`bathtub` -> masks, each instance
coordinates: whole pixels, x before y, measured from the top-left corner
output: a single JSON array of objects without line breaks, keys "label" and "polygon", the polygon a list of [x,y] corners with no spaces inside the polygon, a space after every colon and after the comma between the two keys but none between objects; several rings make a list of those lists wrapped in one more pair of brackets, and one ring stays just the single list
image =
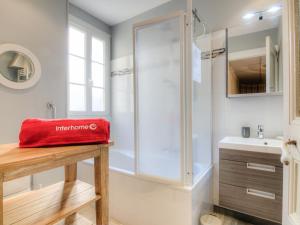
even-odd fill
[{"label": "bathtub", "polygon": [[134,153],[132,150],[128,149],[123,149],[111,148],[110,153],[109,164],[110,162],[110,169],[116,171],[134,175],[134,163],[135,165],[134,158]]},{"label": "bathtub", "polygon": [[[124,224],[129,225],[198,225],[200,215],[211,211],[213,206],[212,199],[212,167],[208,167],[197,180],[194,185],[189,187],[169,185],[164,184],[139,177],[134,174],[134,155],[133,151],[126,149],[111,148],[110,153],[110,183],[109,187],[110,197],[110,216]],[[88,160],[80,163],[78,173],[79,179],[89,183],[93,183],[93,173],[92,160]],[[202,165],[198,165],[197,169],[204,169]]]}]

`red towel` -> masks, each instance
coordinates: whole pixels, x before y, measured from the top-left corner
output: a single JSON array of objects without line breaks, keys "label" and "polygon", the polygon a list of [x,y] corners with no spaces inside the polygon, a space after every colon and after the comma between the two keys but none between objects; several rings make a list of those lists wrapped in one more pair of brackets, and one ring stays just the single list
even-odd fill
[{"label": "red towel", "polygon": [[62,119],[52,120],[30,119],[24,120],[22,124],[21,129],[19,136],[19,146],[24,148],[29,147],[56,146],[60,145],[81,144],[108,143],[110,135],[110,124],[107,120],[98,118],[96,119]]}]

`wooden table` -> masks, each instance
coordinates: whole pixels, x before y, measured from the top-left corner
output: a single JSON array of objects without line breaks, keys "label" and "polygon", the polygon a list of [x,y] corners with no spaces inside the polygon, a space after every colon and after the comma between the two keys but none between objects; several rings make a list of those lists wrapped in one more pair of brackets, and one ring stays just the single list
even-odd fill
[{"label": "wooden table", "polygon": [[[77,214],[79,210],[88,204],[95,202],[96,206],[96,225],[109,225],[108,204],[108,172],[109,174],[108,152],[110,144],[94,145],[87,145],[59,147],[39,148],[28,148],[24,149],[18,148],[17,144],[8,144],[6,145],[0,145],[0,225],[48,225],[52,224],[63,225],[93,225],[90,221]],[[59,167],[65,167],[65,181],[40,189],[20,194],[14,197],[3,199],[3,182],[9,181],[14,179]],[[95,186],[77,180],[77,162],[94,157]]]}]

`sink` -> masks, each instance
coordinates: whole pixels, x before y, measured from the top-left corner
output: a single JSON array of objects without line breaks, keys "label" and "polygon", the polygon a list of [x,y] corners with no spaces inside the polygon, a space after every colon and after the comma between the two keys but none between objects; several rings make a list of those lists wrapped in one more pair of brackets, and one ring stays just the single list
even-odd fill
[{"label": "sink", "polygon": [[265,138],[265,139],[252,138],[232,137],[226,137],[220,141],[219,144],[219,148],[223,148],[235,150],[239,150],[250,151],[268,153],[277,154],[281,154],[281,150],[282,142],[281,140],[273,139],[269,139]]}]

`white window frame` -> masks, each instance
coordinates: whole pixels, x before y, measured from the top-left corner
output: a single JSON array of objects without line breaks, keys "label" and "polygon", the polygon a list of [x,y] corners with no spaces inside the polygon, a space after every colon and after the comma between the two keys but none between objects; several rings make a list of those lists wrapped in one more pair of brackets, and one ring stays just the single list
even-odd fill
[{"label": "white window frame", "polygon": [[[111,48],[110,50],[111,42],[111,36],[88,23],[76,17],[69,15],[68,31],[70,27],[76,28],[85,33],[86,37],[85,41],[85,45],[86,67],[85,65],[86,83],[85,85],[86,89],[86,94],[85,98],[86,104],[86,111],[70,111],[70,89],[69,91],[70,83],[69,71],[68,69],[67,84],[67,111],[68,117],[97,117],[104,116],[106,117],[110,115],[111,101],[110,103],[111,97],[111,79],[110,56]],[[91,78],[91,65],[92,61],[91,56],[91,46],[92,36],[104,42],[104,66],[105,70],[104,74],[105,78],[104,84],[105,104],[105,111],[101,112],[92,112],[92,98],[91,94],[92,86],[89,86],[89,78]],[[69,58],[69,50],[68,52],[68,60]]]}]

